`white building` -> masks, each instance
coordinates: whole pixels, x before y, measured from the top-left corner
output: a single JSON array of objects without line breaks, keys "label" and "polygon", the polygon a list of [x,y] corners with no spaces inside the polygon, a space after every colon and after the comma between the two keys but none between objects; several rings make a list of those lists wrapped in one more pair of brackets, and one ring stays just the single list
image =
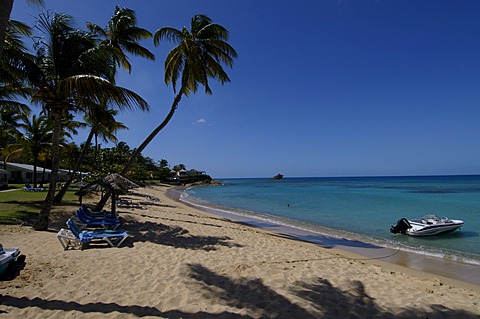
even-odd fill
[{"label": "white building", "polygon": [[[7,162],[6,167],[7,174],[6,180],[11,183],[33,183],[34,179],[34,165],[14,163]],[[50,182],[51,170],[38,166],[36,168],[36,180],[38,184],[44,184]],[[59,182],[63,182],[67,181],[71,173],[71,170],[59,169],[57,181]],[[87,173],[79,172],[77,178],[82,179]],[[4,162],[0,162],[0,167],[4,167]]]}]

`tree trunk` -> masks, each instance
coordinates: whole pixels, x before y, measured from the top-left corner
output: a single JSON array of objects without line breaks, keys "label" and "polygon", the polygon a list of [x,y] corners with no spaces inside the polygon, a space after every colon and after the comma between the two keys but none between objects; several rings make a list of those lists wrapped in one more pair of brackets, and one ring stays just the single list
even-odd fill
[{"label": "tree trunk", "polygon": [[96,132],[94,136],[95,137],[95,141],[94,154],[94,161],[93,161],[94,163],[93,168],[95,169],[97,168],[97,164],[95,163],[97,163],[98,151],[98,135]]},{"label": "tree trunk", "polygon": [[170,111],[166,117],[159,126],[156,127],[152,132],[144,141],[135,151],[130,158],[128,163],[123,169],[121,173],[124,176],[129,170],[137,158],[141,153],[162,129],[166,126],[173,116],[183,95],[183,89],[176,96],[172,105]]},{"label": "tree trunk", "polygon": [[47,160],[45,159],[43,163],[44,167],[43,165],[42,176],[41,180],[42,186],[45,182],[45,180],[46,168]]},{"label": "tree trunk", "polygon": [[69,179],[55,196],[54,198],[54,202],[59,204],[62,200],[68,189],[73,181],[75,175],[80,169],[81,165],[82,165],[87,152],[94,134],[95,128],[94,129],[93,127],[88,136],[81,154],[72,173],[72,174]]},{"label": "tree trunk", "polygon": [[5,40],[5,36],[7,24],[10,18],[10,16],[13,6],[14,0],[1,0],[0,3],[0,60],[2,60],[3,54],[3,48]]},{"label": "tree trunk", "polygon": [[34,186],[32,187],[36,188],[37,186],[37,171],[38,161],[37,156],[34,157],[33,166],[33,184]]},{"label": "tree trunk", "polygon": [[[130,158],[128,163],[126,164],[121,172],[121,175],[126,175],[137,158],[146,147],[165,126],[166,126],[173,116],[175,112],[182,97],[184,91],[183,86],[175,97],[171,107],[170,111],[166,117],[159,126],[156,127],[152,132],[144,141],[135,151]],[[101,211],[105,205],[108,199],[111,195],[111,191],[107,190],[105,194],[104,194],[99,202],[94,209],[96,211]]]},{"label": "tree trunk", "polygon": [[53,199],[55,194],[60,160],[60,149],[59,144],[62,125],[62,112],[61,108],[56,107],[53,112],[53,117],[54,123],[52,135],[52,154],[51,152],[52,160],[51,175],[50,180],[49,189],[46,197],[40,212],[38,219],[32,227],[36,230],[48,230],[49,219],[49,215],[53,204]]}]

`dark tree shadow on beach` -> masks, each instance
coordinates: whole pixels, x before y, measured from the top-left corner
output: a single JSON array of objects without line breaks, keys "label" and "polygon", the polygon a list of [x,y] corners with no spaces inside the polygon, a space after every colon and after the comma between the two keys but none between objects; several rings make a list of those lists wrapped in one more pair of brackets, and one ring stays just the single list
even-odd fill
[{"label": "dark tree shadow on beach", "polygon": [[[222,318],[229,319],[250,319],[250,317],[227,312],[217,313],[213,314],[201,311],[193,313],[184,312],[179,310],[163,311],[155,307],[143,306],[125,306],[114,303],[109,303],[97,302],[84,304],[72,301],[54,300],[50,300],[38,297],[31,299],[24,297],[16,297],[5,295],[0,295],[0,305],[22,309],[29,308],[39,308],[45,310],[75,311],[93,315],[107,314],[111,313],[128,314],[138,317],[157,317],[173,319],[199,319],[197,318],[214,319]],[[2,309],[0,314],[8,314],[8,310]]]},{"label": "dark tree shadow on beach", "polygon": [[[236,310],[211,313],[204,310],[195,312],[187,312],[179,310],[163,311],[157,307],[149,306],[123,305],[113,302],[95,302],[83,303],[55,299],[18,297],[6,295],[0,295],[1,314],[9,314],[9,307],[21,309],[36,308],[52,311],[56,310],[69,312],[76,311],[92,316],[113,313],[131,315],[138,317],[157,317],[173,319],[194,319],[198,318],[211,319],[242,319],[265,318],[287,319],[296,318],[399,318],[449,318],[476,319],[479,315],[463,310],[454,310],[438,305],[423,305],[431,309],[427,311],[417,308],[406,308],[402,311],[393,313],[377,305],[372,297],[367,294],[361,282],[353,281],[348,289],[344,290],[335,287],[327,280],[320,278],[313,278],[310,282],[298,281],[288,290],[300,299],[300,301],[292,301],[264,284],[261,279],[253,278],[231,278],[214,272],[199,264],[189,265],[189,274],[193,285],[198,285],[202,288],[198,293],[198,298],[207,298],[211,300],[216,300],[219,305],[227,306]],[[245,309],[249,313],[243,315],[235,312],[245,313]]]},{"label": "dark tree shadow on beach", "polygon": [[218,299],[220,304],[241,309],[246,309],[255,314],[255,317],[266,318],[318,318],[318,317],[299,306],[291,302],[286,298],[263,284],[262,279],[249,279],[245,278],[233,279],[215,273],[203,266],[198,264],[189,265],[191,278],[195,279],[197,283],[201,285],[203,290],[208,293],[202,296],[212,299]]},{"label": "dark tree shadow on beach", "polygon": [[[195,224],[214,227],[219,228],[224,227],[216,224],[201,222],[197,220],[181,219],[170,218],[162,216],[155,216],[149,215],[146,213],[130,213],[130,215],[139,216],[147,218],[160,220],[167,221],[171,221],[176,222],[181,221],[182,223],[186,223]],[[183,213],[182,215],[186,216],[188,218],[194,218],[199,219],[203,218],[193,214],[187,213]],[[208,216],[210,217],[206,217],[210,220],[219,220],[224,221],[224,219]],[[127,223],[132,222],[132,223],[138,221],[135,219],[127,219],[126,221]]]},{"label": "dark tree shadow on beach", "polygon": [[214,236],[202,236],[190,234],[187,229],[177,226],[174,227],[158,223],[148,222],[142,222],[134,221],[125,226],[130,236],[130,238],[126,240],[125,244],[130,245],[135,242],[152,242],[152,243],[186,249],[210,251],[218,249],[219,246],[228,247],[241,247],[241,246],[232,241],[230,237],[224,236],[220,237]]},{"label": "dark tree shadow on beach", "polygon": [[393,313],[380,307],[371,296],[366,293],[363,284],[358,281],[352,281],[351,286],[347,291],[343,291],[333,286],[327,279],[315,278],[310,282],[296,282],[289,290],[301,299],[302,303],[292,301],[265,285],[260,279],[240,278],[231,278],[218,274],[199,264],[189,265],[191,278],[208,293],[202,295],[210,299],[214,298],[224,305],[241,309],[247,309],[253,313],[254,317],[286,319],[295,318],[345,318],[349,317],[362,318],[463,318],[471,319],[478,318],[477,314],[462,310],[454,310],[438,305],[430,305],[430,312],[415,308],[406,308],[400,313]]}]

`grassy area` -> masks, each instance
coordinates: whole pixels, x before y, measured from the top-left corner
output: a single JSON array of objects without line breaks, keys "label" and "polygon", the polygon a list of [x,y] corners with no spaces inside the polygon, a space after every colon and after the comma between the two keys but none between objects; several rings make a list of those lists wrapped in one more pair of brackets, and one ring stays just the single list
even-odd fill
[{"label": "grassy area", "polygon": [[[19,224],[24,223],[31,224],[37,217],[47,193],[47,191],[39,192],[29,192],[21,190],[23,185],[10,185],[10,190],[0,192],[0,224]],[[68,190],[61,205],[73,205],[78,203],[78,196],[74,196],[75,190]]]}]

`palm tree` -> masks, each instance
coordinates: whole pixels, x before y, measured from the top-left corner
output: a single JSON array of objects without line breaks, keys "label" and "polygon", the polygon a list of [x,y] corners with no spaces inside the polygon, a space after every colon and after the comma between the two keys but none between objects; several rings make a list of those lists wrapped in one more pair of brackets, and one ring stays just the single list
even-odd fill
[{"label": "palm tree", "polygon": [[[129,72],[131,72],[131,65],[125,52],[126,52],[152,60],[154,60],[154,55],[150,51],[139,44],[138,41],[152,37],[152,35],[148,30],[137,27],[137,19],[134,11],[127,8],[119,8],[117,5],[114,13],[105,29],[93,23],[87,23],[87,26],[91,33],[102,39],[98,47],[108,53],[114,67],[113,75],[116,75],[116,65],[121,66]],[[113,141],[117,140],[113,134],[118,130],[126,128],[123,124],[115,121],[114,118],[116,111],[107,108],[107,103],[103,100],[101,104],[95,105],[91,108],[87,117],[92,125],[92,129],[86,142],[81,156],[71,177],[54,198],[55,203],[61,201],[72,181],[75,173],[80,167],[82,163],[93,137],[95,137],[95,155],[97,152],[98,139],[99,133],[106,142],[108,138]]]},{"label": "palm tree", "polygon": [[30,108],[25,104],[17,101],[18,98],[27,98],[30,92],[28,87],[24,86],[25,82],[25,77],[22,69],[26,61],[32,56],[27,53],[27,48],[22,39],[22,35],[31,36],[30,28],[25,24],[15,21],[9,21],[7,26],[4,44],[4,54],[0,61],[0,147],[5,169],[8,161],[21,155],[17,141],[23,135],[19,129],[22,118],[30,116]]},{"label": "palm tree", "polygon": [[[18,97],[19,96],[26,98],[29,93],[28,87],[25,86],[25,82],[26,78],[23,70],[27,64],[31,61],[32,55],[28,53],[28,49],[23,40],[23,36],[32,37],[31,28],[23,23],[12,20],[8,22],[4,43],[4,52],[3,56],[0,60],[0,81],[4,88],[8,88],[8,92],[12,93]],[[0,100],[4,97],[3,91]],[[11,100],[12,96],[9,97]]]},{"label": "palm tree", "polygon": [[114,14],[109,21],[107,27],[104,29],[93,23],[87,23],[88,30],[103,39],[100,45],[105,47],[110,50],[115,64],[122,67],[129,72],[131,72],[131,65],[125,52],[152,60],[154,60],[154,55],[147,49],[139,44],[138,41],[145,39],[151,38],[152,34],[147,30],[136,26],[137,22],[135,11],[127,8],[120,8],[116,5]]},{"label": "palm tree", "polygon": [[236,51],[226,42],[229,37],[229,32],[223,27],[217,24],[212,23],[211,19],[204,15],[195,15],[191,20],[190,31],[185,26],[180,30],[169,27],[165,27],[156,31],[154,37],[154,42],[157,47],[162,39],[173,41],[177,43],[176,47],[170,51],[165,61],[165,82],[168,86],[171,82],[175,93],[176,91],[177,81],[181,76],[181,83],[180,88],[174,99],[169,112],[165,119],[154,130],[137,149],[130,161],[125,168],[123,173],[127,173],[126,172],[135,159],[153,139],[168,123],[173,116],[183,95],[187,96],[191,93],[196,93],[199,84],[204,85],[206,94],[213,94],[208,83],[209,78],[217,79],[223,84],[230,81],[229,77],[223,69],[221,63],[225,64],[229,67],[233,67],[233,61],[237,56]]},{"label": "palm tree", "polygon": [[[180,30],[170,27],[165,27],[156,31],[154,37],[154,43],[157,47],[161,40],[168,40],[176,42],[177,46],[169,52],[165,61],[165,81],[167,85],[172,84],[175,96],[169,112],[165,118],[133,153],[129,161],[122,171],[122,175],[126,174],[136,159],[157,134],[166,126],[173,116],[183,95],[187,96],[197,91],[199,84],[204,86],[206,94],[212,94],[208,79],[212,78],[218,80],[223,84],[230,81],[228,76],[222,67],[222,63],[231,68],[238,53],[226,42],[230,36],[228,30],[218,24],[214,24],[210,18],[204,15],[196,15],[191,19],[190,30],[184,27]],[[96,209],[102,209],[109,196],[104,196],[97,205]],[[176,87],[180,79],[180,88],[177,94]]]},{"label": "palm tree", "polygon": [[88,109],[85,119],[91,128],[88,136],[81,153],[69,179],[64,184],[59,192],[54,196],[54,202],[58,203],[61,202],[72,182],[76,174],[80,169],[88,150],[90,147],[92,139],[95,137],[95,152],[97,151],[98,143],[98,135],[106,142],[110,140],[116,142],[117,140],[115,134],[119,129],[128,129],[124,124],[115,120],[115,116],[119,113],[117,110],[107,109],[98,105]]},{"label": "palm tree", "polygon": [[[14,1],[15,0],[1,0],[0,3],[0,61],[2,58],[3,54],[4,42],[6,34],[6,31],[11,12],[13,7]],[[43,5],[43,0],[28,0],[29,3]]]},{"label": "palm tree", "polygon": [[[13,101],[0,101],[0,148],[3,149],[7,147],[10,143],[15,143],[18,137],[21,136],[21,132],[18,128],[20,127],[19,123],[24,116],[28,116],[29,110],[24,108],[21,103],[16,103]],[[0,88],[0,95],[3,88]]]},{"label": "palm tree", "polygon": [[34,187],[37,187],[37,169],[40,156],[51,147],[52,137],[52,122],[43,114],[38,115],[40,116],[33,115],[31,121],[28,117],[24,117],[22,126],[24,133],[19,146],[23,149],[24,153],[27,153],[31,155],[33,159],[33,179]]},{"label": "palm tree", "polygon": [[3,169],[7,170],[7,162],[22,155],[20,150],[17,141],[21,138],[22,134],[20,129],[21,125],[21,121],[24,116],[28,116],[30,109],[24,104],[9,100],[11,93],[9,89],[4,86],[0,88],[0,149],[3,160]]},{"label": "palm tree", "polygon": [[7,26],[13,6],[13,0],[2,0],[0,3],[0,59],[2,58],[3,54],[3,50],[6,31]]},{"label": "palm tree", "polygon": [[51,155],[52,159],[52,170],[49,189],[37,221],[34,225],[35,230],[47,230],[49,216],[56,188],[60,158],[59,153],[60,136],[62,129],[62,121],[66,115],[81,111],[93,102],[97,102],[103,100],[122,108],[133,108],[148,109],[148,104],[138,95],[124,88],[113,85],[113,67],[102,51],[95,49],[95,40],[92,35],[73,27],[71,16],[63,14],[41,14],[38,23],[38,28],[45,37],[38,40],[35,46],[37,50],[37,56],[35,66],[28,70],[29,79],[35,90],[31,100],[41,105],[53,122],[52,143]]},{"label": "palm tree", "polygon": [[99,147],[98,138],[100,137],[102,141],[107,142],[112,141],[110,142],[116,143],[118,141],[115,134],[120,130],[126,130],[129,128],[121,122],[116,121],[114,117],[118,114],[118,110],[106,109],[102,109],[98,112],[102,114],[96,114],[92,120],[92,116],[90,116],[89,122],[91,125],[95,140],[94,145],[94,161],[96,161],[98,154]]},{"label": "palm tree", "polygon": [[18,133],[17,125],[22,116],[28,116],[30,112],[30,108],[25,104],[17,101],[17,98],[27,98],[30,92],[28,87],[24,87],[25,77],[22,69],[25,61],[31,57],[27,52],[27,49],[21,38],[22,35],[31,35],[29,26],[16,21],[9,21],[5,41],[5,53],[7,53],[0,61],[0,121],[2,140],[1,147],[6,147],[4,138],[7,133]]}]

